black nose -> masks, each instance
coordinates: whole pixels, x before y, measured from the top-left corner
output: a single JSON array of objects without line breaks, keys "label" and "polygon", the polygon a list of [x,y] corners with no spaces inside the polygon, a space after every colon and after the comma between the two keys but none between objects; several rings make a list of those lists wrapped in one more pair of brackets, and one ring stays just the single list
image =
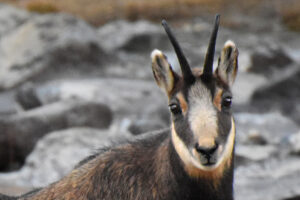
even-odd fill
[{"label": "black nose", "polygon": [[207,155],[207,156],[211,155],[217,150],[219,145],[217,144],[219,143],[215,143],[215,146],[211,147],[202,147],[198,145],[200,144],[196,143],[195,146],[196,151],[199,153],[204,154],[202,155]]}]

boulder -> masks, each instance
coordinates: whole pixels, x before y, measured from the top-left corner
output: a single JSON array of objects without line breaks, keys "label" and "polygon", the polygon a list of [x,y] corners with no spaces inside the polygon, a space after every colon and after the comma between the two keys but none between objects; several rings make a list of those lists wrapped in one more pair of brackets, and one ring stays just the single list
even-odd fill
[{"label": "boulder", "polygon": [[288,157],[284,157],[267,159],[263,162],[259,163],[254,163],[249,165],[243,166],[238,167],[235,171],[235,199],[240,200],[278,200],[289,199],[295,197],[300,196],[300,191],[299,187],[300,181],[300,162],[299,158]]},{"label": "boulder", "polygon": [[18,168],[23,164],[26,157],[32,150],[37,141],[43,136],[52,131],[64,129],[71,127],[78,127],[82,126],[98,128],[108,128],[112,121],[112,113],[109,107],[99,103],[74,100],[70,101],[64,101],[51,104],[35,109],[6,117],[0,119],[0,129],[2,130],[0,133],[0,161],[1,159],[0,168],[2,170],[10,170]]},{"label": "boulder", "polygon": [[26,159],[25,165],[19,171],[6,174],[0,174],[0,184],[5,183],[8,185],[15,185],[21,187],[43,187],[51,183],[60,179],[69,172],[83,159],[97,152],[97,149],[102,148],[110,144],[110,142],[115,137],[127,137],[129,133],[123,132],[124,133],[119,132],[118,135],[110,130],[104,130],[82,127],[77,127],[50,133],[40,139],[34,149]]},{"label": "boulder", "polygon": [[166,127],[166,124],[165,124],[158,120],[136,120],[129,126],[128,130],[131,134],[136,135],[142,134],[145,133],[152,131],[155,131]]},{"label": "boulder", "polygon": [[[237,142],[241,144],[247,144],[247,145],[255,143],[253,140],[253,134],[260,138],[259,140],[263,140],[263,144],[277,145],[286,143],[288,137],[293,134],[299,131],[299,126],[292,120],[278,112],[271,112],[262,114],[254,113],[238,113],[233,116],[235,116],[237,133]],[[256,145],[258,145],[259,141],[257,141]]]},{"label": "boulder", "polygon": [[265,138],[261,132],[255,131],[249,131],[248,137],[246,142],[248,142],[248,144],[261,145],[266,145],[268,142],[266,138]]},{"label": "boulder", "polygon": [[283,79],[277,82],[267,85],[256,90],[253,94],[251,98],[251,104],[254,109],[261,112],[264,112],[272,110],[279,110],[287,116],[293,119],[296,123],[300,124],[300,114],[299,116],[300,108],[299,104],[300,98],[300,69],[298,71]]},{"label": "boulder", "polygon": [[15,98],[16,102],[25,110],[27,110],[35,108],[41,106],[42,104],[36,93],[36,91],[34,85],[31,83],[25,83],[20,87],[16,93]]},{"label": "boulder", "polygon": [[17,113],[18,111],[18,107],[14,99],[15,95],[14,91],[3,91],[5,92],[0,92],[0,117],[3,116],[5,116]]},{"label": "boulder", "polygon": [[29,79],[44,81],[51,77],[54,78],[78,76],[82,76],[82,74],[92,74],[102,69],[98,67],[108,60],[108,56],[103,50],[99,43],[96,30],[85,22],[67,14],[47,14],[45,15],[35,15],[30,20],[26,21],[15,30],[1,38],[0,43],[1,54],[0,55],[0,90],[11,88]]},{"label": "boulder", "polygon": [[267,84],[268,80],[266,77],[259,75],[251,73],[247,73],[243,72],[237,75],[235,82],[232,89],[233,90],[233,94],[234,100],[233,98],[234,103],[233,108],[235,109],[237,105],[248,105],[250,100],[251,100],[251,97],[256,90],[262,87]]},{"label": "boulder", "polygon": [[271,48],[265,47],[267,48],[259,48],[253,51],[251,55],[251,66],[249,70],[252,72],[262,74],[266,76],[270,77],[275,70],[275,69],[279,70],[284,71],[288,65],[292,64],[293,62],[292,58],[288,55],[284,49],[280,48],[273,49]]},{"label": "boulder", "polygon": [[300,200],[300,195],[292,195],[292,197],[290,197],[282,199],[283,200]]},{"label": "boulder", "polygon": [[41,100],[42,104],[47,104],[62,100],[73,99],[82,99],[106,104],[113,110],[115,118],[120,120],[120,124],[125,119],[126,122],[124,126],[134,135],[150,131],[156,130],[163,127],[168,127],[170,120],[170,116],[167,104],[165,101],[166,97],[159,89],[153,81],[132,80],[122,79],[114,79],[108,78],[106,79],[94,79],[70,81],[71,80],[50,82],[47,84],[35,88],[38,98]]},{"label": "boulder", "polygon": [[33,14],[30,13],[22,9],[17,8],[3,3],[0,3],[0,39],[4,36],[9,34],[20,26],[27,21],[32,18]]},{"label": "boulder", "polygon": [[236,156],[239,157],[241,157],[237,159],[248,160],[254,162],[265,160],[269,158],[274,155],[277,151],[276,148],[278,147],[271,145],[263,145],[265,146],[257,145],[237,145],[236,148],[235,153],[236,151]]},{"label": "boulder", "polygon": [[155,48],[160,48],[165,49],[166,45],[168,47],[169,43],[165,34],[160,26],[147,21],[142,20],[135,22],[130,22],[122,20],[118,20],[120,21],[115,21],[110,23],[103,26],[98,29],[98,34],[102,44],[107,51],[125,50],[126,51],[138,53],[149,52]]},{"label": "boulder", "polygon": [[290,148],[290,153],[293,154],[300,155],[300,132],[297,133],[292,135],[288,138],[288,140]]},{"label": "boulder", "polygon": [[237,130],[236,159],[235,182],[235,199],[240,200],[259,200],[263,199],[270,200],[281,200],[299,196],[300,192],[299,188],[300,172],[299,168],[300,164],[299,159],[295,156],[291,156],[291,145],[289,142],[294,135],[299,131],[299,126],[291,120],[278,112],[272,112],[261,114],[241,113],[235,114]]},{"label": "boulder", "polygon": [[149,81],[142,80],[122,79],[112,78],[94,79],[90,78],[91,79],[51,81],[36,88],[37,94],[43,105],[58,101],[72,99],[78,99],[97,102],[107,105],[113,110],[115,117],[120,119],[124,118],[128,118],[132,120],[137,119],[146,119],[157,118],[162,119],[163,123],[165,123],[169,121],[168,109],[165,94],[163,94],[153,80]]}]

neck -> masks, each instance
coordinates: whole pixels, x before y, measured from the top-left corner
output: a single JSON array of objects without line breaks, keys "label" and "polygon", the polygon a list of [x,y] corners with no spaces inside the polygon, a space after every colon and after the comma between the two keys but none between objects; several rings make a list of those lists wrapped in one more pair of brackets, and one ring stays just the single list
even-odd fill
[{"label": "neck", "polygon": [[[216,176],[212,176],[204,177],[206,176],[194,178],[190,176],[186,171],[183,163],[175,149],[171,140],[168,147],[169,151],[169,157],[171,165],[172,171],[176,180],[178,187],[176,191],[177,196],[181,196],[182,199],[203,199],[204,196],[206,199],[223,200],[233,200],[233,156],[231,156],[230,164],[223,172],[221,177],[217,177],[219,180],[215,180]],[[219,183],[216,185],[216,181]]]}]

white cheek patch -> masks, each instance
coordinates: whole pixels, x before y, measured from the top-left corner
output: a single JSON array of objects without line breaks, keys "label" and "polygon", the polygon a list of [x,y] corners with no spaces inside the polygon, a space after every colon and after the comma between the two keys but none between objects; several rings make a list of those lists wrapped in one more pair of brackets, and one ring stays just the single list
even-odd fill
[{"label": "white cheek patch", "polygon": [[172,142],[178,155],[185,165],[189,165],[192,164],[192,159],[193,159],[188,148],[185,144],[179,137],[176,131],[175,130],[174,124],[172,122],[171,132],[172,134],[171,139],[172,137]]},{"label": "white cheek patch", "polygon": [[219,159],[219,160],[216,165],[217,166],[231,158],[233,149],[234,148],[235,138],[235,123],[233,117],[231,120],[231,129],[226,141],[225,146],[223,151]]}]

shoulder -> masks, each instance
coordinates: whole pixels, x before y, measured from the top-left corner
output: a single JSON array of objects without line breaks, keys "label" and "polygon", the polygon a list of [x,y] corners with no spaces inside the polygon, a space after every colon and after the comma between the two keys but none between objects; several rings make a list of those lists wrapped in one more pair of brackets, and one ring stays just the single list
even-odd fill
[{"label": "shoulder", "polygon": [[149,147],[153,148],[158,145],[159,145],[165,140],[168,138],[170,132],[170,128],[167,128],[156,131],[148,132],[131,138],[121,139],[120,139],[116,141],[112,141],[110,146],[107,146],[99,148],[96,153],[89,156],[85,158],[81,161],[75,166],[75,169],[80,167],[86,163],[96,158],[98,158],[105,154],[109,152],[121,152],[125,153],[127,148],[128,149],[146,149]]}]

